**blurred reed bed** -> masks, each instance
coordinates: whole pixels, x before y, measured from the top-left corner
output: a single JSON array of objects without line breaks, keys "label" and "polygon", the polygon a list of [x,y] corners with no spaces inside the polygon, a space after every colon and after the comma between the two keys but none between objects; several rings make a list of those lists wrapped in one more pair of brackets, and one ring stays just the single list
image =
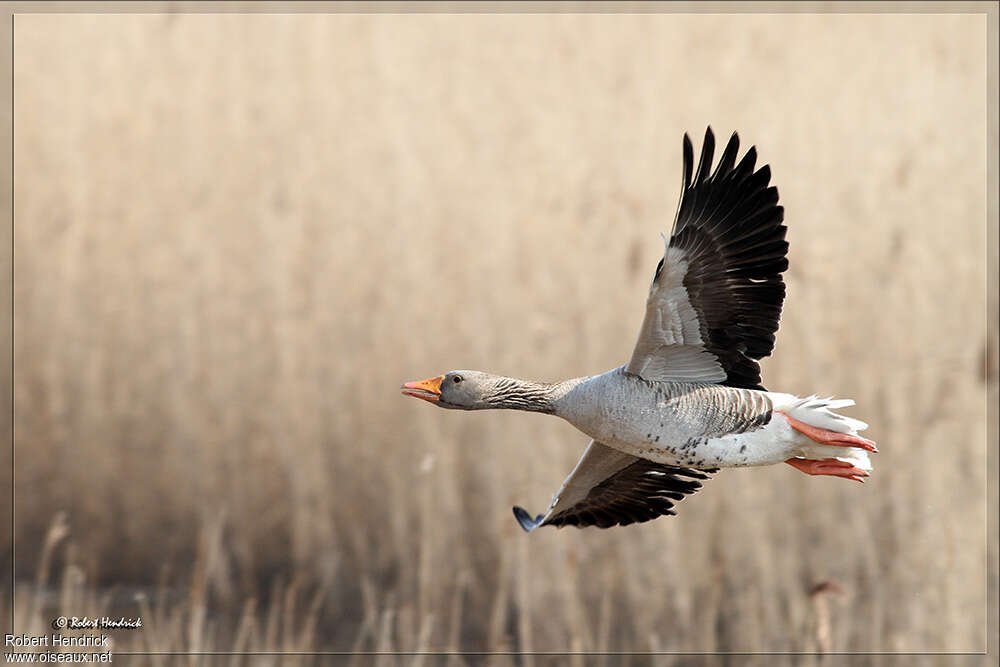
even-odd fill
[{"label": "blurred reed bed", "polygon": [[[96,613],[111,603],[140,612],[149,629],[115,636],[119,650],[549,651],[978,651],[986,640],[986,487],[986,406],[997,399],[995,301],[984,305],[986,279],[996,281],[996,258],[986,261],[983,193],[983,100],[971,93],[984,79],[976,26],[958,17],[776,17],[425,15],[379,16],[18,16],[15,258],[17,631],[44,627],[53,611]],[[765,361],[764,383],[775,390],[852,396],[881,449],[868,485],[806,477],[785,466],[722,472],[672,518],[623,529],[520,532],[510,505],[544,508],[587,442],[561,422],[532,415],[444,413],[398,396],[399,383],[456,368],[478,368],[544,380],[600,372],[627,360],[638,327],[646,288],[676,203],[681,130],[702,134],[707,118],[721,136],[737,128],[771,166],[786,208],[791,254],[786,305],[774,358]],[[710,88],[711,64],[686,57],[696,47],[775,83]],[[857,73],[852,90],[830,99],[819,131],[812,99],[846,67]],[[606,664],[689,664],[696,656],[611,656]],[[653,73],[617,56],[630,50],[664,66]],[[530,656],[494,656],[490,664],[542,664]],[[942,51],[933,69],[921,68],[928,43]],[[676,84],[691,92],[685,105],[668,104]],[[385,657],[385,664],[421,664],[419,656]],[[239,665],[240,655],[203,660]],[[927,197],[946,181],[949,197]]]}]

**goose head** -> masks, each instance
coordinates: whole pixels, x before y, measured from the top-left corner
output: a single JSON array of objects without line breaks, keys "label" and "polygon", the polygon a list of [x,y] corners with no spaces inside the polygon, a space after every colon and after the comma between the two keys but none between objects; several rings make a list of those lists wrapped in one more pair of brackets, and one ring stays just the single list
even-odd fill
[{"label": "goose head", "polygon": [[443,408],[468,410],[507,409],[552,413],[557,409],[554,402],[575,384],[576,380],[551,384],[535,382],[469,370],[458,370],[421,381],[404,383],[401,388],[402,394],[425,400]]},{"label": "goose head", "polygon": [[401,390],[403,394],[424,400],[443,408],[473,410],[498,407],[497,400],[503,396],[499,386],[500,377],[479,371],[457,370],[439,376],[416,382],[408,382],[402,385]]}]

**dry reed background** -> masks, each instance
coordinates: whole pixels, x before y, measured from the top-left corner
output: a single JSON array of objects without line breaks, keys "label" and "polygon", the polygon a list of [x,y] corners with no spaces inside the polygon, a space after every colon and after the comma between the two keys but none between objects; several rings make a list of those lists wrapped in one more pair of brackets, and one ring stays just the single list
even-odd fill
[{"label": "dry reed background", "polygon": [[[699,651],[977,651],[985,645],[986,571],[986,404],[997,397],[996,346],[988,336],[984,283],[997,280],[996,258],[985,256],[985,18],[973,15],[169,15],[19,15],[15,27],[16,562],[18,631],[43,630],[53,614],[142,610],[146,630],[116,635],[117,650],[209,649]],[[626,529],[521,533],[509,512],[515,502],[540,510],[576,460],[586,438],[558,420],[516,413],[445,413],[398,395],[399,382],[462,367],[549,380],[603,371],[626,361],[640,321],[645,291],[679,195],[681,133],[700,138],[706,124],[756,144],[783,196],[791,246],[788,294],[775,356],[765,362],[765,384],[781,391],[852,396],[881,449],[870,484],[807,477],[786,466],[723,472],[673,518]],[[809,595],[828,581],[844,592]],[[662,657],[661,664],[688,664],[692,658]]]}]

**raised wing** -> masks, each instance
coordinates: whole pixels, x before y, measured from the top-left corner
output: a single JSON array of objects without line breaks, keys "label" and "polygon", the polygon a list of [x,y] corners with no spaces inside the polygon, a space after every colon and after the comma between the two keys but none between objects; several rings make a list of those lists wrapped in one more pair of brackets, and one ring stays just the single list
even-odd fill
[{"label": "raised wing", "polygon": [[645,318],[627,371],[650,381],[701,381],[762,390],[758,360],[772,352],[786,289],[781,275],[788,265],[783,212],[775,186],[768,187],[771,169],[765,165],[755,172],[756,150],[752,146],[737,165],[738,135],[733,133],[714,172],[710,171],[716,140],[708,127],[696,172],[693,176],[693,147],[686,133],[683,140],[683,189],[673,231],[650,287]]},{"label": "raised wing", "polygon": [[604,528],[648,521],[662,515],[675,515],[674,503],[702,488],[701,481],[717,470],[702,471],[660,464],[626,454],[596,441],[591,442],[578,463],[555,496],[546,513],[533,517],[521,507],[513,507],[514,515],[523,529],[529,532],[540,526],[551,525],[558,527],[572,525],[579,527],[594,526]]}]

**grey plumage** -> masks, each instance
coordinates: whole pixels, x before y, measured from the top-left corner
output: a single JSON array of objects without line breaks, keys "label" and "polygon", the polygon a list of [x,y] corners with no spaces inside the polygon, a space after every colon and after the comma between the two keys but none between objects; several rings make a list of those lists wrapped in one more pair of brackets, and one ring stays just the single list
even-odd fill
[{"label": "grey plumage", "polygon": [[[542,412],[563,418],[593,439],[544,514],[533,516],[520,507],[513,508],[517,521],[528,532],[542,525],[611,526],[642,522],[675,511],[675,503],[696,491],[717,468],[769,465],[786,460],[808,474],[828,474],[860,480],[871,468],[865,449],[874,451],[874,444],[856,435],[866,424],[831,412],[852,401],[826,401],[764,391],[758,361],[772,352],[785,292],[782,274],[788,266],[783,213],[768,165],[755,170],[757,154],[752,146],[737,164],[739,140],[734,132],[713,171],[715,137],[708,128],[696,170],[691,139],[684,135],[682,194],[672,232],[649,288],[644,319],[629,362],[603,374],[552,383],[531,382],[473,371],[459,371],[404,386],[404,393],[436,403],[440,407],[470,410],[497,408]],[[820,461],[820,467],[795,462]]]}]

